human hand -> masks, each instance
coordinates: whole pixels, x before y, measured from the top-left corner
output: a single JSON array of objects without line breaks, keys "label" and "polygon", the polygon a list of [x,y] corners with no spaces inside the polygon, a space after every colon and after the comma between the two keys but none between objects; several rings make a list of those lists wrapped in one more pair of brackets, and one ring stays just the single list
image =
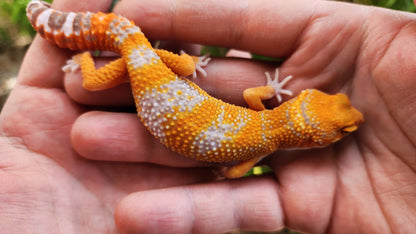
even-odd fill
[{"label": "human hand", "polygon": [[[65,80],[61,68],[70,57],[70,52],[48,43],[43,38],[37,37],[30,48],[22,65],[16,86],[12,92],[0,116],[0,228],[2,233],[24,233],[28,232],[49,233],[112,233],[117,231],[114,220],[114,212],[117,202],[128,194],[139,191],[194,183],[213,179],[210,169],[182,169],[147,163],[133,163],[94,161],[83,158],[75,151],[71,143],[71,131],[75,132],[72,137],[77,138],[75,125],[79,128],[89,116],[99,115],[100,122],[96,122],[102,132],[91,130],[95,125],[84,127],[91,134],[104,134],[112,138],[106,147],[117,147],[130,138],[135,138],[134,146],[136,158],[145,157],[151,162],[150,155],[172,154],[160,146],[153,148],[156,143],[145,130],[135,114],[99,112],[90,112],[93,108],[74,102],[67,94],[65,88],[71,90],[71,81]],[[111,1],[55,1],[54,7],[74,11],[104,11],[109,8]],[[138,126],[139,131],[132,136],[129,131],[117,136],[118,130],[113,133],[109,122],[115,124],[117,129],[124,130]],[[190,160],[179,158],[174,161],[183,165],[197,165]],[[112,149],[120,153],[125,153],[128,148]],[[115,91],[98,93],[97,97],[110,94]],[[112,102],[118,102],[117,98],[111,98]],[[164,164],[170,164],[167,159]]]},{"label": "human hand", "polygon": [[[170,2],[151,1],[141,8],[140,2],[121,1],[115,10],[138,23],[147,35],[154,38],[165,38],[235,47],[270,56],[289,58],[279,70],[297,77],[289,86],[295,93],[305,88],[319,88],[329,92],[343,91],[349,93],[353,104],[365,114],[366,122],[359,131],[333,146],[324,149],[295,152],[279,152],[269,159],[278,179],[265,177],[200,184],[195,182],[209,179],[207,170],[177,168],[196,164],[164,149],[148,135],[133,114],[98,112],[87,112],[87,107],[73,103],[63,91],[60,68],[68,55],[40,40],[36,41],[29,52],[21,71],[19,82],[1,116],[2,146],[2,162],[4,195],[0,199],[9,199],[14,206],[6,206],[3,215],[10,217],[11,210],[21,218],[36,217],[36,227],[59,227],[64,230],[71,225],[78,230],[114,230],[112,216],[116,202],[130,192],[137,191],[122,200],[117,208],[116,221],[120,229],[132,231],[223,232],[235,229],[274,230],[284,225],[306,232],[357,230],[410,230],[412,222],[398,226],[402,217],[414,219],[412,207],[412,155],[415,136],[410,112],[412,107],[411,88],[415,87],[412,76],[412,15],[337,3],[301,1],[291,2],[256,1],[246,5],[242,2],[182,2],[175,5],[174,12]],[[264,84],[263,69],[275,67],[249,61],[222,59],[212,62],[207,69],[209,76],[198,82],[217,96],[231,102],[242,104],[241,94],[243,89]],[[117,95],[129,92],[127,87],[91,94],[80,89],[79,74],[67,74],[64,85],[71,98],[82,104],[109,105],[128,103],[129,95]],[[149,162],[154,164],[133,164],[110,162],[97,162],[85,160],[72,150],[69,133],[75,149],[85,158],[101,160]],[[2,219],[5,224],[18,228],[10,219]],[[398,55],[407,58],[394,65]],[[83,10],[74,5],[62,9]],[[150,189],[170,186],[178,187],[155,190]],[[390,23],[391,17],[401,19]],[[363,221],[371,217],[372,223]]]},{"label": "human hand", "polygon": [[[146,34],[152,38],[160,38],[237,48],[272,57],[287,57],[280,69],[282,76],[291,75],[295,77],[287,86],[296,93],[305,88],[316,88],[332,93],[343,92],[348,94],[353,104],[364,114],[366,122],[359,130],[338,143],[326,148],[303,151],[278,152],[268,158],[277,178],[264,177],[195,185],[134,193],[121,201],[116,212],[116,220],[122,230],[185,231],[223,232],[235,229],[271,230],[286,226],[305,232],[317,233],[328,232],[410,232],[415,229],[415,150],[415,72],[415,16],[411,14],[369,7],[326,1],[254,1],[166,2],[152,1],[153,6],[135,1],[123,1],[115,9],[139,24]],[[196,81],[212,94],[233,103],[242,104],[241,93],[246,88],[264,85],[263,70],[275,68],[260,63],[228,59],[218,59],[211,62],[207,69],[209,77]]]}]

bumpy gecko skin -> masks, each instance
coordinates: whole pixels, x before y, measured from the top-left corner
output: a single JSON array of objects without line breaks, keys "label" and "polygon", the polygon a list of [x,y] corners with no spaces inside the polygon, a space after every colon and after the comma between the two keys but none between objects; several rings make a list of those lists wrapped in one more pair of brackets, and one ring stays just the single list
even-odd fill
[{"label": "bumpy gecko skin", "polygon": [[[245,90],[244,95],[251,109],[245,108],[226,103],[210,96],[192,82],[182,77],[201,69],[197,58],[184,55],[179,56],[162,50],[154,50],[139,28],[127,19],[113,14],[95,13],[64,13],[51,9],[49,4],[35,0],[30,2],[27,8],[27,15],[34,28],[48,41],[61,47],[76,50],[110,50],[120,54],[122,58],[96,71],[91,57],[88,53],[75,56],[71,63],[63,69],[67,71],[74,69],[74,65],[81,67],[85,88],[92,90],[97,90],[109,88],[126,81],[124,74],[128,72],[129,79],[139,116],[147,129],[165,145],[173,150],[193,159],[210,162],[220,162],[239,161],[240,163],[228,169],[224,174],[228,178],[241,177],[257,162],[263,157],[279,149],[324,147],[340,139],[346,134],[356,130],[363,121],[361,113],[352,107],[347,97],[342,94],[328,95],[316,90],[309,89],[303,91],[296,97],[271,110],[265,110],[260,100],[291,93],[280,88],[277,78],[266,86]],[[206,65],[206,60],[200,63]]]}]

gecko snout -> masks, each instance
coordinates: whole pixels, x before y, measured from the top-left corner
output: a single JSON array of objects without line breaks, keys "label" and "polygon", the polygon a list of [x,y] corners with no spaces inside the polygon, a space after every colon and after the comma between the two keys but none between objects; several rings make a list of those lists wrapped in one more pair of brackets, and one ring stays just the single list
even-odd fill
[{"label": "gecko snout", "polygon": [[334,114],[332,123],[335,129],[338,129],[339,136],[334,138],[334,142],[338,140],[343,136],[349,133],[356,131],[360,125],[364,122],[364,119],[362,113],[352,106],[347,96],[343,94],[339,93],[333,96],[332,104],[333,108],[332,113]]}]

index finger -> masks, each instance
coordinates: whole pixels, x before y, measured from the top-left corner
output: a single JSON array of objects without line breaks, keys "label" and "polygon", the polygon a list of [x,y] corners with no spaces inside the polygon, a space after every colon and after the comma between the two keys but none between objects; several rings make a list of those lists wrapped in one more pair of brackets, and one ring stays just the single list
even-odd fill
[{"label": "index finger", "polygon": [[243,49],[257,53],[272,56],[283,56],[289,54],[297,44],[296,40],[302,33],[313,14],[315,6],[315,1],[271,1],[267,0],[251,1],[232,0],[228,1],[196,1],[188,0],[184,1],[166,0],[143,1],[125,0],[116,5],[115,12],[123,15],[132,20],[143,29],[146,35],[152,38],[180,40],[184,41]]}]

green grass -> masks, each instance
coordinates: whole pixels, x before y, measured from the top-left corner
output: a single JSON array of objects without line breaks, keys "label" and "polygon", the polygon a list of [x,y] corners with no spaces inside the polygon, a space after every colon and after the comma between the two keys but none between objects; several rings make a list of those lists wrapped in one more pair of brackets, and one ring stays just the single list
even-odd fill
[{"label": "green grass", "polygon": [[413,2],[413,0],[342,0],[342,1],[355,3],[360,4],[377,6],[392,9],[398,10],[411,12],[415,12],[416,8]]}]

